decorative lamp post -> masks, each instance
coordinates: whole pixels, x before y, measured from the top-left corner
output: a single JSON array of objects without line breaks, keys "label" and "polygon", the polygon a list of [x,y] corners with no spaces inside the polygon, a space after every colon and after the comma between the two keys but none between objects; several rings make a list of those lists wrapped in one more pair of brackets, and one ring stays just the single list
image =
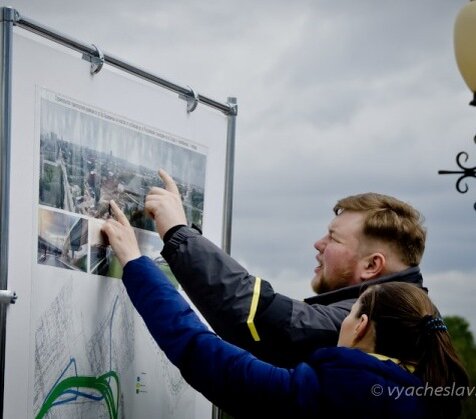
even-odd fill
[{"label": "decorative lamp post", "polygon": [[470,103],[470,105],[476,106],[476,1],[471,1],[462,8],[457,16],[454,27],[454,48],[457,64],[462,77],[473,94],[473,99]]},{"label": "decorative lamp post", "polygon": [[[456,60],[459,70],[465,82],[473,94],[472,100],[469,104],[476,107],[476,0],[473,0],[464,6],[457,15],[454,27],[454,48]],[[461,184],[462,180],[468,177],[476,178],[476,167],[464,167],[460,159],[464,158],[465,163],[468,159],[468,154],[464,151],[457,153],[456,162],[461,170],[452,171],[446,170],[440,170],[438,174],[458,174],[460,175],[456,183],[456,190],[461,193],[466,193],[469,189],[466,183],[463,188]],[[473,140],[476,144],[476,135]],[[476,211],[476,202],[473,207]]]}]

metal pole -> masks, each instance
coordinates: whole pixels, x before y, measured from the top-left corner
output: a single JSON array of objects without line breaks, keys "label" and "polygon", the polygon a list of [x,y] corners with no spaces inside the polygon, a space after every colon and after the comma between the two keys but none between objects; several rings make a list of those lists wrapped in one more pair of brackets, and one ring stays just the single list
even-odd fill
[{"label": "metal pole", "polygon": [[[199,102],[221,111],[226,114],[233,113],[233,107],[229,104],[225,104],[200,94],[195,95],[193,89],[187,86],[185,87],[140,68],[135,66],[108,53],[102,52],[102,56],[105,62],[122,70],[177,93],[181,97],[193,99],[196,98]],[[18,26],[61,44],[91,57],[97,57],[98,53],[97,47],[93,45],[88,45],[69,36],[58,32],[29,18],[22,16],[15,10],[15,17],[14,24]]]},{"label": "metal pole", "polygon": [[[233,196],[234,174],[235,148],[237,107],[237,99],[233,97],[228,98],[228,103],[233,111],[228,115],[227,132],[226,163],[225,174],[225,183],[223,217],[223,222],[222,245],[223,250],[229,254],[231,253],[232,214],[233,210]],[[212,414],[212,419],[233,419],[215,405],[213,405]]]},{"label": "metal pole", "polygon": [[[6,290],[8,277],[8,245],[9,223],[9,201],[10,179],[10,154],[11,132],[11,97],[12,37],[14,17],[14,10],[11,8],[2,8],[2,15],[1,46],[2,50],[0,72],[0,99],[1,103],[0,112],[0,290]],[[0,304],[0,372],[0,414],[3,418],[4,402],[4,392],[5,350],[7,304]]]},{"label": "metal pole", "polygon": [[226,158],[225,181],[224,204],[224,224],[222,240],[223,248],[227,253],[231,253],[232,218],[233,206],[234,169],[235,153],[236,124],[237,110],[237,99],[233,97],[228,98],[228,103],[234,111],[228,115],[227,138]]}]

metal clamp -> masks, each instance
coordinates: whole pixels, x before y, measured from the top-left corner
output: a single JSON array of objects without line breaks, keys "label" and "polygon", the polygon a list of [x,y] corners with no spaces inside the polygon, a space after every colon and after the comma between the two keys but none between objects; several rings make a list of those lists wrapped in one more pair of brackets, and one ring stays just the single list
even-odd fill
[{"label": "metal clamp", "polygon": [[15,292],[14,291],[4,290],[0,290],[0,304],[13,304],[16,302],[17,296]]},{"label": "metal clamp", "polygon": [[11,22],[15,25],[21,18],[20,14],[17,10],[13,8],[8,6],[9,7],[2,7],[2,12],[1,21]]},{"label": "metal clamp", "polygon": [[195,110],[197,106],[199,101],[199,97],[198,93],[196,93],[194,89],[189,86],[187,86],[189,90],[190,91],[186,94],[179,94],[179,97],[187,101],[187,113],[191,113]]},{"label": "metal clamp", "polygon": [[82,58],[86,60],[91,62],[90,70],[90,74],[93,75],[98,73],[102,68],[105,61],[104,55],[103,53],[96,45],[92,44],[92,47],[96,50],[97,54],[98,55],[87,54],[83,54]]},{"label": "metal clamp", "polygon": [[229,115],[236,116],[238,113],[238,104],[234,102],[229,101],[227,103],[230,109],[229,111]]}]

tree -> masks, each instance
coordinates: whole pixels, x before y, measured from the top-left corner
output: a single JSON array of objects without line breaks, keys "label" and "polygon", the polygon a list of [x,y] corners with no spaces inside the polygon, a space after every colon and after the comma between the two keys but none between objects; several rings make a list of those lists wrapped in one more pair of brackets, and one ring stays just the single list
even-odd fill
[{"label": "tree", "polygon": [[[463,363],[468,373],[470,382],[470,388],[476,384],[476,347],[472,333],[470,330],[470,326],[467,320],[459,316],[445,316],[444,320],[447,326],[455,348]],[[476,398],[474,394],[464,401],[461,418],[464,419],[476,418]]]}]

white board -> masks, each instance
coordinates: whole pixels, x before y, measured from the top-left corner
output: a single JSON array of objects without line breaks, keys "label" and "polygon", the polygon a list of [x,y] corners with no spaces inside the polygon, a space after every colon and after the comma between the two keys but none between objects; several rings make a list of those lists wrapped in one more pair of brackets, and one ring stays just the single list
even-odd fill
[{"label": "white board", "polygon": [[90,64],[73,51],[16,27],[13,36],[11,157],[8,288],[17,292],[18,301],[8,308],[6,327],[4,418],[14,418],[212,418],[212,405],[190,387],[153,341],[128,299],[119,277],[121,272],[110,250],[103,243],[99,229],[108,212],[107,200],[115,199],[131,218],[143,251],[167,271],[159,255],[162,244],[150,220],[141,215],[143,199],[149,187],[157,183],[157,170],[161,167],[168,171],[179,184],[189,219],[202,227],[205,235],[221,246],[225,184],[227,118],[222,112],[201,105],[193,112],[187,113],[186,104],[177,94],[107,66],[94,76],[90,74]]}]

